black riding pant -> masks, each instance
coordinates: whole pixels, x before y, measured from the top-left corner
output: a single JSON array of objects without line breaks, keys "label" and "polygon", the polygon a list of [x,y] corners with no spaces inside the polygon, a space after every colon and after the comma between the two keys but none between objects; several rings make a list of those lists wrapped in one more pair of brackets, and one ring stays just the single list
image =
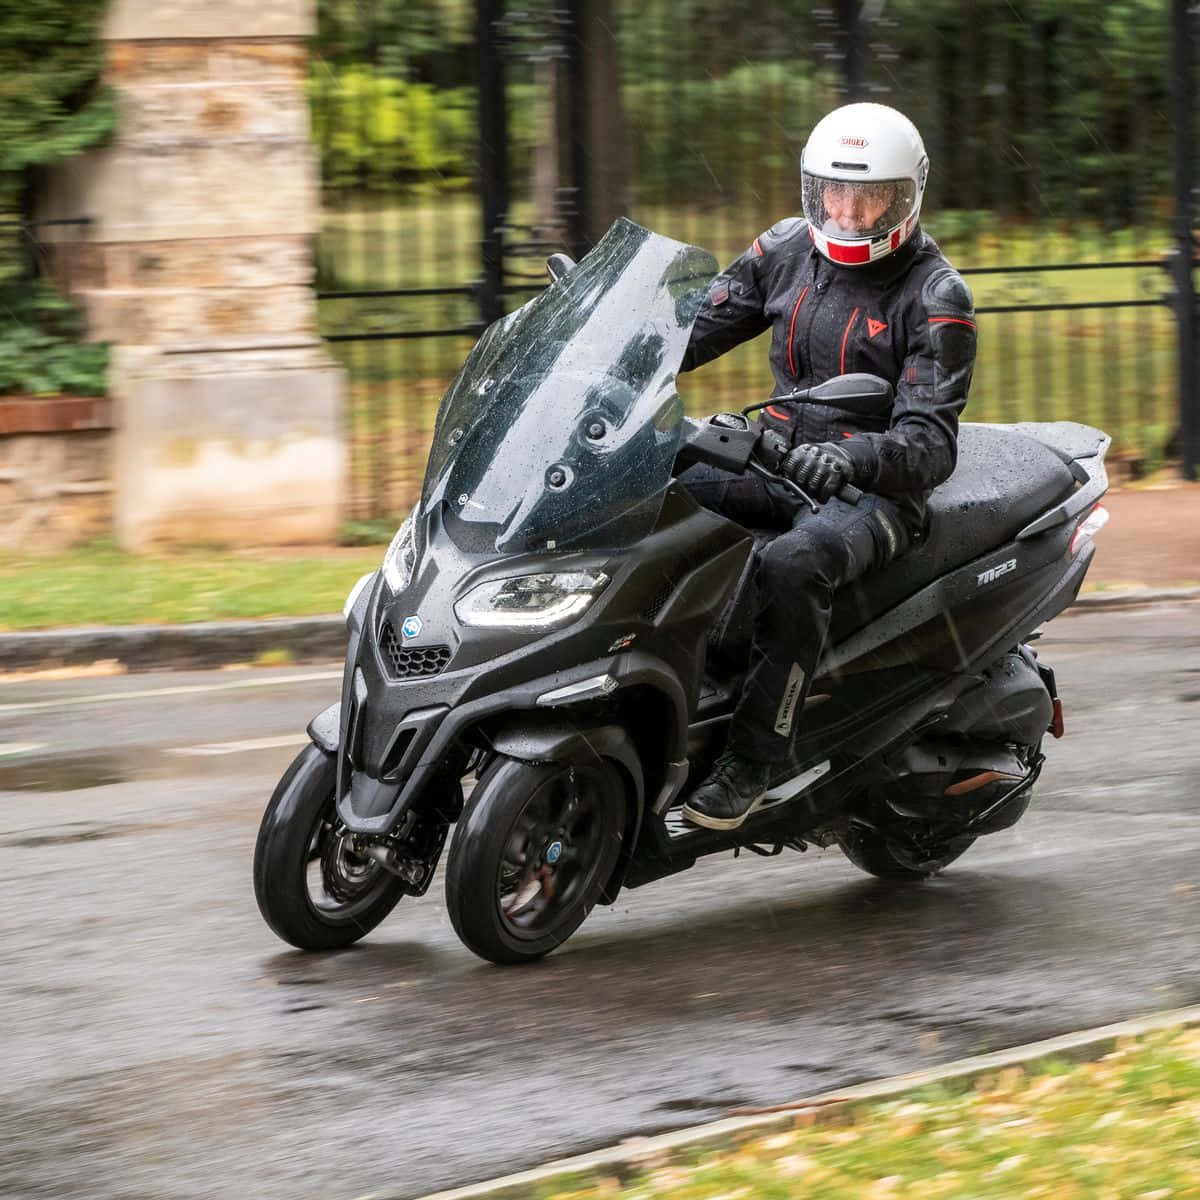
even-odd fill
[{"label": "black riding pant", "polygon": [[867,493],[854,505],[833,497],[815,513],[780,482],[749,475],[740,477],[703,464],[691,467],[680,479],[699,504],[755,531],[780,531],[758,551],[754,572],[756,609],[748,671],[732,722],[729,744],[739,754],[762,761],[778,762],[789,757],[794,730],[830,631],[834,591],[884,565],[908,549],[912,538],[895,501]]}]

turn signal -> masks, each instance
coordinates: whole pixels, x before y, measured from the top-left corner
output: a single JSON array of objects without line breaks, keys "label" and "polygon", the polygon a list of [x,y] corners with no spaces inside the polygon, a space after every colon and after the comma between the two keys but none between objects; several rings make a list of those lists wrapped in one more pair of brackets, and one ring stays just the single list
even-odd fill
[{"label": "turn signal", "polygon": [[1091,539],[1109,521],[1109,512],[1099,503],[1092,508],[1088,514],[1078,525],[1072,537],[1069,548],[1069,555],[1074,556],[1080,546]]},{"label": "turn signal", "polygon": [[1053,715],[1049,730],[1056,739],[1062,737],[1064,733],[1064,715],[1062,701],[1058,698],[1053,699]]}]

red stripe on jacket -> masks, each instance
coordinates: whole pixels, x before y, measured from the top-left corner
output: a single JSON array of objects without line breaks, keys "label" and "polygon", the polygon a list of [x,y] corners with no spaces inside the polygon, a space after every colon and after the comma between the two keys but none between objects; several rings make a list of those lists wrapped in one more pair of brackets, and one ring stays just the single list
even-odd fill
[{"label": "red stripe on jacket", "polygon": [[789,367],[795,379],[797,376],[793,354],[793,342],[794,328],[798,310],[809,289],[808,285],[806,285],[799,297],[794,308],[790,323],[788,341],[788,355]]},{"label": "red stripe on jacket", "polygon": [[844,333],[841,350],[840,369],[840,374],[845,374],[845,353],[849,332],[861,308],[856,307],[851,316],[848,322]]}]

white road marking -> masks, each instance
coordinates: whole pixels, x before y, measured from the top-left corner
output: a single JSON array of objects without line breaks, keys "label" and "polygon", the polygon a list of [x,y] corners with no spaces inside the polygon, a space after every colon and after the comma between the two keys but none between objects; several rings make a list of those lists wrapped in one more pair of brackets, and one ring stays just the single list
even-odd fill
[{"label": "white road marking", "polygon": [[42,743],[26,742],[28,743],[0,743],[0,759],[8,758],[31,753],[45,748],[46,744]]},{"label": "white road marking", "polygon": [[309,740],[304,730],[291,734],[220,743],[171,748],[164,752],[171,754],[189,756],[216,756],[255,750],[270,749],[301,745]]},{"label": "white road marking", "polygon": [[181,685],[172,687],[106,693],[23,703],[0,704],[0,713],[9,714],[33,712],[159,697],[177,696],[230,691],[260,687],[281,686],[294,683],[342,679],[343,670],[338,669],[276,677],[239,680],[216,684]]}]

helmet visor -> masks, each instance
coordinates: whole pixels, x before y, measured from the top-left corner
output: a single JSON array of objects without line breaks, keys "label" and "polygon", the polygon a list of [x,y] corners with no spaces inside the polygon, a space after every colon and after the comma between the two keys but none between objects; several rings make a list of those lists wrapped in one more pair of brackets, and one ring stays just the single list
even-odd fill
[{"label": "helmet visor", "polygon": [[913,179],[879,180],[849,180],[829,178],[803,172],[803,212],[811,226],[825,235],[839,239],[871,239],[883,236],[900,224],[913,212],[916,199],[916,185]]}]

